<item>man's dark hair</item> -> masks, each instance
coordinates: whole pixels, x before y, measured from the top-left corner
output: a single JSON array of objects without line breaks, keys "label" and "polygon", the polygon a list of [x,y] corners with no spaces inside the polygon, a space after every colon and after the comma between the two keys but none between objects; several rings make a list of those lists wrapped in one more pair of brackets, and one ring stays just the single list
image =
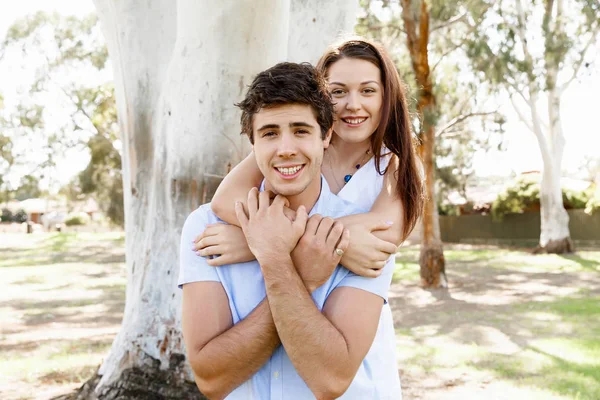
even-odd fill
[{"label": "man's dark hair", "polygon": [[262,109],[289,104],[297,104],[308,105],[312,107],[321,130],[322,139],[325,139],[327,132],[332,128],[334,111],[330,95],[327,89],[327,84],[324,78],[314,67],[307,63],[298,63],[282,62],[258,74],[249,87],[244,100],[235,105],[242,110],[241,122],[242,134],[248,135],[250,142],[254,144],[253,133],[253,123],[254,115]]}]

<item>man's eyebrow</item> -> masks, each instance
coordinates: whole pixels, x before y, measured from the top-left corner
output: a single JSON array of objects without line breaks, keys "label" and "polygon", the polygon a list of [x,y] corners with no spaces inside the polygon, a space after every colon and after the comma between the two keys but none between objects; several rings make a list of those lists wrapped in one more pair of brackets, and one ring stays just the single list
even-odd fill
[{"label": "man's eyebrow", "polygon": [[[363,85],[373,83],[378,84],[376,85],[381,85],[378,81],[374,80],[370,80],[368,81],[364,81],[359,84]],[[343,83],[339,82],[331,82],[328,84],[332,85],[336,85],[344,87],[348,86],[347,85]]]},{"label": "man's eyebrow", "polygon": [[279,125],[275,124],[267,124],[263,126],[259,128],[258,127],[258,131],[264,130],[267,129],[279,129],[280,127]]},{"label": "man's eyebrow", "polygon": [[288,125],[291,127],[314,127],[313,125],[306,122],[293,122]]}]

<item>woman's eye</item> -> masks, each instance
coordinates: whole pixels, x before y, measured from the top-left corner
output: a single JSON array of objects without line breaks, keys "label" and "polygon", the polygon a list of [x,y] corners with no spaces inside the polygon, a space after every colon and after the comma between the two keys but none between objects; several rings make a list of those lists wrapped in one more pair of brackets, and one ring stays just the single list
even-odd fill
[{"label": "woman's eye", "polygon": [[335,89],[331,92],[332,94],[332,95],[336,96],[343,95],[344,93],[344,91],[340,89]]},{"label": "woman's eye", "polygon": [[371,93],[375,93],[375,90],[372,88],[365,88],[363,91],[363,92],[371,94]]}]

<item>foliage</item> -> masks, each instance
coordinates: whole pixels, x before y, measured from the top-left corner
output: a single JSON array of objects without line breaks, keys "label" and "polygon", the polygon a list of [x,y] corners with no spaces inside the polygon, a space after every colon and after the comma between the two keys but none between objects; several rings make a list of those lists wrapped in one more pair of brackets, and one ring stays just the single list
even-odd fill
[{"label": "foliage", "polygon": [[81,212],[77,213],[73,213],[68,215],[64,222],[66,226],[76,226],[85,225],[89,223],[90,222],[90,218],[88,214]]},{"label": "foliage", "polygon": [[[522,213],[529,210],[539,209],[540,205],[540,186],[537,176],[523,175],[517,179],[500,194],[492,204],[491,213],[494,219],[501,220],[504,215],[511,213]],[[593,186],[583,191],[577,191],[566,189],[562,189],[563,199],[563,204],[566,209],[584,209],[590,202],[592,198],[594,189]]]},{"label": "foliage", "polygon": [[13,215],[12,211],[6,208],[3,208],[1,211],[0,221],[3,222],[12,222],[13,220]]},{"label": "foliage", "polygon": [[590,197],[588,201],[585,206],[585,212],[590,215],[592,215],[595,213],[600,211],[600,189],[597,189]]},{"label": "foliage", "polygon": [[30,175],[25,175],[20,179],[19,187],[15,190],[14,195],[14,199],[21,201],[31,198],[37,198],[41,196],[42,192],[39,186],[40,178]]},{"label": "foliage", "polygon": [[[502,137],[504,117],[488,106],[478,103],[478,85],[472,80],[465,79],[468,67],[456,61],[463,55],[464,43],[456,38],[464,38],[481,19],[488,6],[485,1],[434,1],[430,3],[430,33],[428,46],[429,64],[435,99],[435,108],[426,112],[421,121],[416,113],[417,101],[421,89],[416,82],[410,55],[405,44],[406,38],[401,5],[398,1],[380,1],[361,0],[362,14],[359,18],[356,30],[358,34],[381,42],[388,50],[407,86],[409,103],[415,132],[421,133],[425,120],[436,126],[435,151],[436,202],[441,205],[450,192],[456,191],[466,198],[466,188],[475,171],[472,166],[474,154],[478,151],[486,151],[492,148],[502,148]],[[413,13],[418,14],[420,1],[412,1]]]},{"label": "foliage", "polygon": [[29,221],[28,220],[28,214],[23,209],[19,209],[13,216],[13,222],[21,223]]},{"label": "foliage", "polygon": [[[16,21],[10,28],[0,51],[20,50],[30,58],[37,67],[36,77],[30,88],[28,97],[22,100],[12,117],[12,128],[20,136],[45,142],[45,158],[32,168],[37,175],[52,179],[58,156],[67,154],[69,150],[90,151],[90,163],[69,185],[68,192],[80,199],[88,195],[93,196],[103,210],[113,222],[119,225],[123,225],[123,196],[117,115],[112,83],[88,84],[76,79],[86,71],[88,76],[99,75],[107,64],[108,56],[96,14],[92,14],[82,18],[39,12]],[[65,122],[59,129],[49,132],[46,127],[46,114],[43,109],[49,93],[64,103],[68,115],[63,118]]]}]

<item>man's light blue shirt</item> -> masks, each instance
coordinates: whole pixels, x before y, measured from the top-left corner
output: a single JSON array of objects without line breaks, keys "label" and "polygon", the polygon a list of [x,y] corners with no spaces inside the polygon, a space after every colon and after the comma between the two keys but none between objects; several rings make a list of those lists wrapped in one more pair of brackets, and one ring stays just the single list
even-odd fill
[{"label": "man's light blue shirt", "polygon": [[[205,258],[197,256],[192,249],[192,240],[209,224],[223,222],[211,211],[210,204],[204,204],[189,215],[184,225],[181,238],[179,286],[192,282],[205,281],[216,281],[222,284],[228,297],[233,323],[236,324],[249,315],[266,296],[265,286],[260,267],[257,261],[212,267],[207,264]],[[296,371],[284,348],[279,346],[269,360],[253,377],[234,390],[226,399],[230,400],[245,400],[313,399],[314,395]],[[401,398],[397,369],[379,374],[378,370],[381,359],[386,357],[385,352],[395,352],[395,342],[393,332],[388,332],[386,343],[374,345],[363,361],[355,377],[342,399],[397,399]],[[367,278],[356,275],[340,265],[336,267],[329,280],[311,295],[318,309],[322,310],[327,298],[336,288],[344,286],[357,288],[371,292],[383,298],[386,303],[395,261],[390,257],[381,275],[376,278]],[[365,211],[331,193],[326,181],[322,177],[320,196],[308,215],[319,214],[335,218]]]}]

